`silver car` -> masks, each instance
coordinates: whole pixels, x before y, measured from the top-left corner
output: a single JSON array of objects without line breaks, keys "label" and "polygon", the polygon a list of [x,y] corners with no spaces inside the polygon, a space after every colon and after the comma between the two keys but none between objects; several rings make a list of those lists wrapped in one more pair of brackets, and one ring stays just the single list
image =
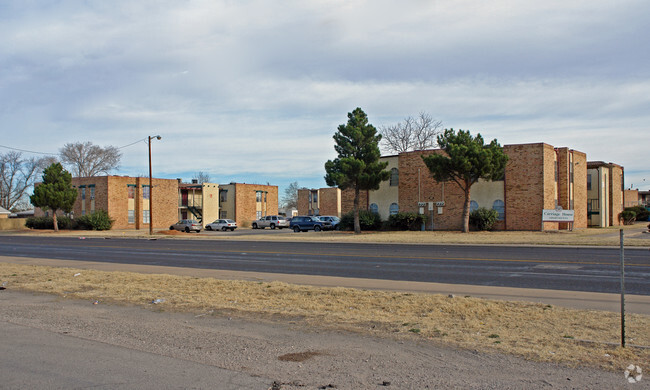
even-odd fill
[{"label": "silver car", "polygon": [[206,230],[220,230],[224,231],[229,230],[233,231],[237,228],[237,224],[236,221],[228,219],[219,219],[207,225],[206,226]]},{"label": "silver car", "polygon": [[174,224],[170,226],[170,230],[174,230],[183,231],[187,233],[193,231],[200,232],[202,229],[202,225],[198,221],[190,219],[183,219]]}]

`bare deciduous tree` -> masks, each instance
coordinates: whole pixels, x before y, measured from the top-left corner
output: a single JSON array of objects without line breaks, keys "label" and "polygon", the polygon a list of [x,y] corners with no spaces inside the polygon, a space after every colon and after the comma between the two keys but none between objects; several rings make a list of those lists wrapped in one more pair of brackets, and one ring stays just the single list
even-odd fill
[{"label": "bare deciduous tree", "polygon": [[283,197],[282,198],[282,202],[285,208],[289,209],[293,208],[297,208],[298,204],[298,189],[300,188],[297,181],[289,184],[287,188],[285,188]]},{"label": "bare deciduous tree", "polygon": [[25,203],[28,189],[33,185],[40,172],[44,168],[43,163],[44,159],[31,158],[27,159],[23,159],[21,153],[12,151],[5,154],[0,154],[0,206],[8,210],[11,210],[20,203]]},{"label": "bare deciduous tree", "polygon": [[108,174],[109,172],[118,168],[121,160],[121,154],[117,148],[113,146],[108,146],[104,148],[94,145],[89,141],[84,143],[69,143],[59,150],[61,162],[69,167],[73,175],[79,177],[85,177],[96,176],[102,174]]},{"label": "bare deciduous tree", "polygon": [[416,118],[412,117],[408,117],[402,122],[389,126],[385,126],[381,128],[382,140],[382,148],[385,153],[398,154],[402,152],[417,150],[424,150],[434,148],[437,144],[437,136],[442,133],[442,122],[433,118],[425,112],[421,112]]},{"label": "bare deciduous tree", "polygon": [[197,180],[198,183],[210,183],[211,179],[210,175],[208,173],[201,171],[200,171],[194,175],[192,179],[193,180]]}]

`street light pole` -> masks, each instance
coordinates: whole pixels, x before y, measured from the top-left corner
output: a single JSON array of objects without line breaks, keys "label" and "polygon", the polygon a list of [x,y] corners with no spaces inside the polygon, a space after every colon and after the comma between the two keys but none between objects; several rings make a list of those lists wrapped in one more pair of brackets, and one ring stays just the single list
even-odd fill
[{"label": "street light pole", "polygon": [[153,199],[152,195],[153,191],[152,178],[151,150],[151,141],[153,138],[160,140],[161,138],[160,134],[155,136],[148,136],[148,141],[149,163],[149,211],[150,215],[149,222],[149,234],[153,236]]}]

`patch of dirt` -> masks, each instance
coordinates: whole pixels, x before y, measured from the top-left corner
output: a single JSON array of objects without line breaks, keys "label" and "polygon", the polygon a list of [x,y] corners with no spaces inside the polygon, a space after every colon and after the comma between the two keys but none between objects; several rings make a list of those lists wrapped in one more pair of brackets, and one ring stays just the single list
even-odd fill
[{"label": "patch of dirt", "polygon": [[156,231],[155,234],[166,235],[170,236],[171,235],[187,235],[187,233],[176,230],[159,230],[161,231]]},{"label": "patch of dirt", "polygon": [[291,353],[285,354],[278,357],[278,360],[282,361],[303,362],[315,356],[323,355],[322,353],[314,351],[305,351],[307,352]]}]

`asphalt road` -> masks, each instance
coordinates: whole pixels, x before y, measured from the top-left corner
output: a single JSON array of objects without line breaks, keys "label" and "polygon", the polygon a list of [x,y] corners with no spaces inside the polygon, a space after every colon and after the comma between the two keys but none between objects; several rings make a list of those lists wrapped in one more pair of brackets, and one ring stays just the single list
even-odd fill
[{"label": "asphalt road", "polygon": [[[349,244],[331,243],[302,243],[164,239],[156,240],[136,239],[52,238],[21,236],[0,236],[0,256],[26,257],[130,264],[293,274],[475,285],[612,293],[620,292],[619,250],[609,248],[465,246],[455,245]],[[650,250],[625,248],[626,294],[650,295]]]}]

